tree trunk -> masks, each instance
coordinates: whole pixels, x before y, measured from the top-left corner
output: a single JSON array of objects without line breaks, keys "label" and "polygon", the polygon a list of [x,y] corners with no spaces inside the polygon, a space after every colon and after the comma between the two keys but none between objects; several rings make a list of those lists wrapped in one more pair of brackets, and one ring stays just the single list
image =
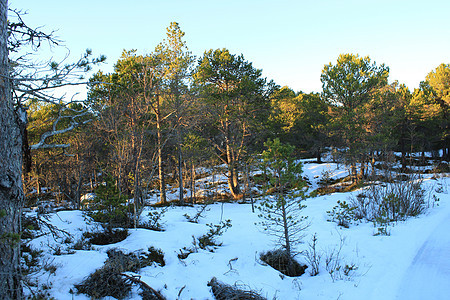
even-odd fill
[{"label": "tree trunk", "polygon": [[234,153],[231,146],[228,143],[226,146],[226,150],[228,166],[228,185],[231,193],[234,199],[238,199],[240,196],[240,190],[238,177],[237,162],[236,162]]},{"label": "tree trunk", "polygon": [[357,171],[356,164],[357,163],[353,162],[351,164],[351,179],[352,183],[356,183],[357,181]]},{"label": "tree trunk", "polygon": [[79,174],[78,179],[76,192],[75,197],[75,203],[76,209],[81,209],[81,195],[83,183],[82,179],[83,177],[83,172],[82,167],[80,164],[79,170]]},{"label": "tree trunk", "polygon": [[376,164],[375,156],[375,152],[372,152],[371,157],[372,155],[371,160],[371,172],[372,180],[375,180],[376,176],[375,164]]},{"label": "tree trunk", "polygon": [[234,199],[237,199],[241,196],[240,191],[238,179],[238,172],[236,166],[233,164],[228,166],[228,185],[231,193]]},{"label": "tree trunk", "polygon": [[20,122],[26,122],[26,120],[20,119],[15,115],[12,99],[11,87],[9,79],[7,40],[7,0],[0,0],[0,118],[0,299],[22,299],[22,292],[20,266],[20,218],[21,210],[24,200],[21,177],[22,173],[22,139],[19,126]]},{"label": "tree trunk", "polygon": [[173,125],[177,127],[176,133],[178,161],[178,170],[179,192],[179,197],[180,205],[184,203],[183,195],[184,195],[183,187],[184,189],[183,178],[183,159],[182,150],[183,134],[181,124],[181,107],[180,94],[178,86],[179,80],[177,74],[175,77],[176,87],[174,93],[175,99],[176,119],[176,123]]},{"label": "tree trunk", "polygon": [[317,163],[320,164],[322,163],[321,156],[321,150],[320,148],[316,150],[316,155]]},{"label": "tree trunk", "polygon": [[284,234],[286,253],[290,259],[291,257],[291,250],[289,234],[289,230],[287,217],[285,203],[283,199],[281,205],[282,210],[283,226],[284,230]]},{"label": "tree trunk", "polygon": [[191,168],[191,200],[192,204],[194,204],[195,192],[195,169],[194,164],[192,161]]},{"label": "tree trunk", "polygon": [[183,188],[184,190],[183,183],[183,172],[182,163],[183,165],[182,158],[182,154],[181,143],[180,138],[181,140],[180,134],[182,133],[178,133],[178,143],[177,147],[178,155],[178,169],[179,193],[179,198],[180,204],[183,204],[184,203],[183,194],[184,193]]},{"label": "tree trunk", "polygon": [[360,183],[365,177],[366,179],[366,163],[367,162],[363,161],[361,162],[360,171],[357,176],[357,183]]},{"label": "tree trunk", "polygon": [[157,120],[156,121],[157,129],[158,163],[158,171],[160,186],[160,202],[162,203],[166,203],[166,192],[165,187],[164,168],[163,170],[164,165],[163,161],[162,136],[161,122],[160,101],[159,97],[158,95],[156,102],[156,116]]}]

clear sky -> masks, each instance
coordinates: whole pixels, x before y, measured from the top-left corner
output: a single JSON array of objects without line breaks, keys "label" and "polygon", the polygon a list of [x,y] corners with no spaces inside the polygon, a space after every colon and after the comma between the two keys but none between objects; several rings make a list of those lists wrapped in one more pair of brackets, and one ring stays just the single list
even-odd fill
[{"label": "clear sky", "polygon": [[416,88],[429,72],[442,63],[450,63],[450,0],[296,0],[220,0],[75,0],[9,0],[10,7],[28,11],[25,21],[32,27],[40,26],[49,31],[56,29],[59,36],[70,50],[74,61],[88,48],[92,49],[95,54],[106,54],[108,63],[101,68],[106,72],[111,72],[123,49],[137,49],[141,54],[153,51],[156,45],[165,38],[165,29],[173,21],[178,22],[185,35],[188,47],[198,58],[206,49],[227,48],[233,53],[241,54],[257,68],[263,69],[263,75],[282,86],[287,85],[296,91],[321,92],[320,75],[324,65],[335,61],[340,53],[351,53],[368,56],[379,64],[384,63],[390,67],[390,81],[397,80],[412,89]]}]

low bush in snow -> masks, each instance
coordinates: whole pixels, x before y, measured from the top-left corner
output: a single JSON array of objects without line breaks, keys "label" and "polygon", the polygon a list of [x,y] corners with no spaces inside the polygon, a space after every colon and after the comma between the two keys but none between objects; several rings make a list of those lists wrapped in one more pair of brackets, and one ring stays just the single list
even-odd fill
[{"label": "low bush in snow", "polygon": [[335,222],[340,226],[347,228],[349,228],[349,227],[352,222],[357,220],[356,213],[355,214],[356,207],[352,206],[345,201],[337,201],[337,205],[333,207],[331,211],[327,211],[328,217],[329,217],[328,221]]},{"label": "low bush in snow", "polygon": [[166,207],[162,207],[161,209],[154,209],[147,214],[148,218],[148,221],[144,222],[140,222],[137,227],[139,228],[143,228],[155,231],[164,231],[164,223],[162,222],[162,218],[163,218],[168,209],[167,205]]},{"label": "low bush in snow", "polygon": [[128,296],[132,288],[132,284],[124,278],[121,274],[121,269],[113,265],[106,264],[101,268],[97,269],[94,273],[90,274],[82,283],[75,285],[77,292],[85,294],[95,299],[109,296],[114,297],[118,299],[122,299]]},{"label": "low bush in snow", "polygon": [[211,224],[207,224],[207,225],[210,229],[207,233],[203,235],[198,238],[198,246],[202,249],[209,249],[211,252],[211,246],[212,248],[223,245],[221,244],[223,243],[219,243],[216,241],[216,237],[221,236],[226,230],[232,226],[231,224],[231,220],[225,220],[227,221],[223,221],[219,224],[215,225]]},{"label": "low bush in snow", "polygon": [[425,191],[422,187],[422,179],[415,175],[411,175],[406,178],[389,183],[377,184],[371,185],[355,197],[351,199],[351,205],[357,208],[355,210],[356,217],[364,218],[370,221],[375,221],[381,218],[388,221],[395,221],[402,220],[409,216],[416,216],[423,212],[425,208]]},{"label": "low bush in snow", "polygon": [[[151,265],[155,263],[161,266],[165,266],[164,256],[162,251],[151,247],[148,252],[134,253],[125,253],[116,249],[107,250],[108,258],[105,262],[104,266],[98,269],[87,277],[82,283],[75,285],[77,292],[88,295],[93,298],[100,298],[110,296],[120,299],[126,298],[130,293],[133,284],[138,284],[145,291],[147,295],[151,294],[160,295],[158,293],[137,278],[123,273],[126,272],[137,272],[142,268]],[[161,299],[157,297],[147,299]]]},{"label": "low bush in snow", "polygon": [[208,286],[210,286],[215,299],[218,300],[229,300],[233,299],[248,300],[264,300],[266,299],[254,291],[241,289],[236,286],[232,286],[219,281],[214,277],[208,282]]},{"label": "low bush in snow", "polygon": [[287,276],[293,277],[300,276],[304,274],[307,266],[299,263],[293,258],[284,250],[278,249],[279,250],[268,251],[261,254],[260,257],[261,260],[269,265],[283,274]]},{"label": "low bush in snow", "polygon": [[193,253],[197,253],[199,248],[205,250],[212,252],[214,252],[214,249],[222,245],[222,243],[218,243],[216,239],[217,237],[222,235],[228,228],[232,226],[231,224],[231,220],[227,220],[220,223],[216,225],[210,224],[205,224],[211,229],[207,233],[197,238],[194,236],[192,236],[192,247],[183,247],[177,255],[180,260],[186,259],[189,255]]},{"label": "low bush in snow", "polygon": [[128,230],[126,229],[112,229],[108,227],[101,231],[92,231],[94,232],[88,231],[83,233],[83,238],[87,240],[90,244],[97,245],[104,245],[113,244],[122,241],[126,239],[128,235]]}]

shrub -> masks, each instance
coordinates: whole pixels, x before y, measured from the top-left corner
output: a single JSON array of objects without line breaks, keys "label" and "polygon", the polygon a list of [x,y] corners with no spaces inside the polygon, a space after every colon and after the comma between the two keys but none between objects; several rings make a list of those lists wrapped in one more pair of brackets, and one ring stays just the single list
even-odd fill
[{"label": "shrub", "polygon": [[38,250],[33,248],[28,244],[22,243],[21,246],[21,270],[22,274],[27,275],[40,269],[40,259],[42,256],[43,250]]},{"label": "shrub", "polygon": [[333,281],[340,280],[344,279],[346,277],[351,278],[358,268],[355,263],[348,263],[344,262],[344,259],[342,255],[342,250],[345,243],[345,238],[340,237],[340,242],[338,246],[329,249],[324,253],[325,257],[325,268],[329,274]]},{"label": "shrub", "polygon": [[311,267],[309,272],[311,276],[315,276],[319,274],[322,255],[317,249],[317,236],[318,235],[314,234],[312,239],[308,244],[308,249],[303,253],[310,267]]},{"label": "shrub", "polygon": [[192,236],[192,247],[183,247],[177,255],[180,260],[186,259],[189,255],[193,253],[197,253],[199,248],[213,252],[215,248],[223,244],[216,241],[216,236],[221,236],[228,228],[232,226],[231,224],[231,220],[226,220],[224,223],[223,221],[217,225],[209,224],[206,225],[211,228],[207,233],[197,238],[194,236]]},{"label": "shrub", "polygon": [[75,285],[76,290],[77,288],[78,293],[82,293],[96,299],[104,297],[111,296],[120,299],[127,297],[131,290],[132,284],[125,279],[121,274],[120,269],[112,265],[105,264],[102,268],[98,269],[93,273],[91,274],[80,284]]},{"label": "shrub", "polygon": [[86,237],[82,236],[79,240],[75,241],[72,247],[75,250],[91,250],[92,248],[92,246],[90,242]]},{"label": "shrub", "polygon": [[138,225],[139,228],[143,228],[152,230],[157,231],[164,231],[163,223],[161,221],[164,215],[167,211],[169,207],[164,207],[160,210],[154,209],[148,213],[149,220]]},{"label": "shrub", "polygon": [[140,254],[140,260],[142,265],[145,266],[149,266],[155,263],[161,266],[161,267],[165,266],[164,254],[161,249],[157,249],[152,246],[148,249],[148,253],[144,253]]},{"label": "shrub", "polygon": [[189,222],[194,223],[198,223],[198,220],[202,217],[204,217],[203,213],[209,210],[207,208],[210,203],[206,201],[206,202],[199,206],[196,213],[193,217],[189,216],[187,213],[183,215]]},{"label": "shrub", "polygon": [[253,291],[248,291],[237,288],[239,287],[228,285],[218,281],[214,276],[208,283],[207,285],[210,286],[215,299],[218,300],[229,300],[233,299],[248,300],[263,300],[267,299],[257,293]]},{"label": "shrub", "polygon": [[449,173],[450,171],[450,167],[449,163],[445,162],[438,162],[434,167],[432,171],[434,173]]},{"label": "shrub", "polygon": [[331,170],[324,170],[321,172],[321,176],[318,182],[318,184],[322,187],[326,188],[330,185],[336,182],[337,181],[332,178],[332,174]]},{"label": "shrub", "polygon": [[111,249],[107,251],[108,259],[105,263],[105,265],[111,265],[118,269],[122,272],[128,271],[137,272],[144,267],[153,265],[155,263],[161,266],[165,266],[164,256],[163,252],[159,249],[157,249],[152,246],[148,250],[148,252],[132,253],[125,254],[121,251],[117,249]]},{"label": "shrub", "polygon": [[232,226],[231,224],[231,220],[226,220],[225,222],[223,221],[219,224],[218,225],[208,224],[206,225],[211,228],[210,229],[207,233],[203,235],[198,238],[198,246],[202,249],[206,249],[209,247],[215,247],[223,245],[221,243],[217,243],[216,238],[217,236],[221,236],[226,230]]},{"label": "shrub", "polygon": [[383,236],[390,236],[389,223],[390,225],[390,220],[384,213],[384,215],[376,217],[373,221],[373,224],[377,231],[373,234],[376,236],[382,235]]},{"label": "shrub", "polygon": [[340,199],[338,202],[337,200],[337,205],[333,207],[334,208],[330,211],[326,211],[329,217],[328,221],[336,222],[338,225],[343,227],[348,228],[353,221],[357,220],[355,211],[357,207],[353,206],[350,206],[346,201],[342,201],[341,203]]},{"label": "shrub", "polygon": [[279,250],[269,251],[261,254],[260,257],[261,260],[280,272],[285,275],[291,277],[300,276],[304,274],[307,267],[306,265],[301,265],[284,250],[278,249]]},{"label": "shrub", "polygon": [[115,184],[113,179],[110,175],[106,179],[105,185],[99,185],[95,190],[95,195],[92,204],[89,208],[88,216],[90,216],[94,221],[106,224],[111,227],[132,227],[134,223],[133,215],[127,204],[127,197],[121,193]]},{"label": "shrub", "polygon": [[103,230],[104,231],[84,232],[83,234],[83,238],[87,240],[90,244],[99,245],[105,245],[117,243],[126,239],[128,235],[128,230],[126,229],[112,229],[108,227]]},{"label": "shrub", "polygon": [[138,272],[142,267],[149,266],[156,262],[161,266],[165,266],[163,251],[150,247],[148,253],[130,253],[126,254],[117,249],[111,249],[107,251],[108,258],[105,262],[104,266],[88,276],[82,283],[74,286],[78,292],[86,294],[93,298],[100,298],[108,296],[112,296],[118,299],[122,299],[128,296],[131,290],[133,283],[144,286],[145,296],[149,299],[162,299],[160,298],[149,298],[150,292],[148,291],[153,291],[155,295],[160,295],[147,285],[136,278],[121,273],[126,272]]},{"label": "shrub", "polygon": [[425,210],[425,192],[422,186],[422,180],[415,175],[411,175],[405,180],[397,180],[391,183],[370,186],[354,199],[353,198],[350,204],[356,208],[356,216],[360,215],[368,220],[373,221],[380,217],[390,221],[395,221],[402,220],[409,216],[416,216]]}]

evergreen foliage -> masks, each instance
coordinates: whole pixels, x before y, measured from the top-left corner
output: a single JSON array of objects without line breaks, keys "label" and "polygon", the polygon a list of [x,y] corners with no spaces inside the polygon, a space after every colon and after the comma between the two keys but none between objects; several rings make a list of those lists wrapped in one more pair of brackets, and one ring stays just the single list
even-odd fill
[{"label": "evergreen foliage", "polygon": [[[300,213],[304,206],[301,202],[305,197],[303,191],[305,183],[301,176],[302,170],[302,164],[294,159],[293,155],[294,147],[287,144],[282,144],[278,138],[273,140],[268,140],[264,145],[268,148],[262,154],[262,160],[261,167],[267,179],[267,191],[266,195],[258,207],[261,213],[259,215],[263,220],[261,224],[266,232],[271,235],[275,236],[277,244],[281,246],[289,257],[293,257],[295,253],[295,245],[301,242],[302,232],[307,226],[304,221],[306,217],[301,216]],[[270,191],[271,195],[267,195]]]},{"label": "evergreen foliage", "polygon": [[98,186],[95,190],[95,197],[93,198],[93,202],[89,207],[88,215],[95,221],[105,224],[108,228],[119,227],[128,227],[132,226],[132,215],[127,204],[127,199],[126,195],[121,194],[116,185],[113,178],[111,176],[107,176],[105,183]]}]

